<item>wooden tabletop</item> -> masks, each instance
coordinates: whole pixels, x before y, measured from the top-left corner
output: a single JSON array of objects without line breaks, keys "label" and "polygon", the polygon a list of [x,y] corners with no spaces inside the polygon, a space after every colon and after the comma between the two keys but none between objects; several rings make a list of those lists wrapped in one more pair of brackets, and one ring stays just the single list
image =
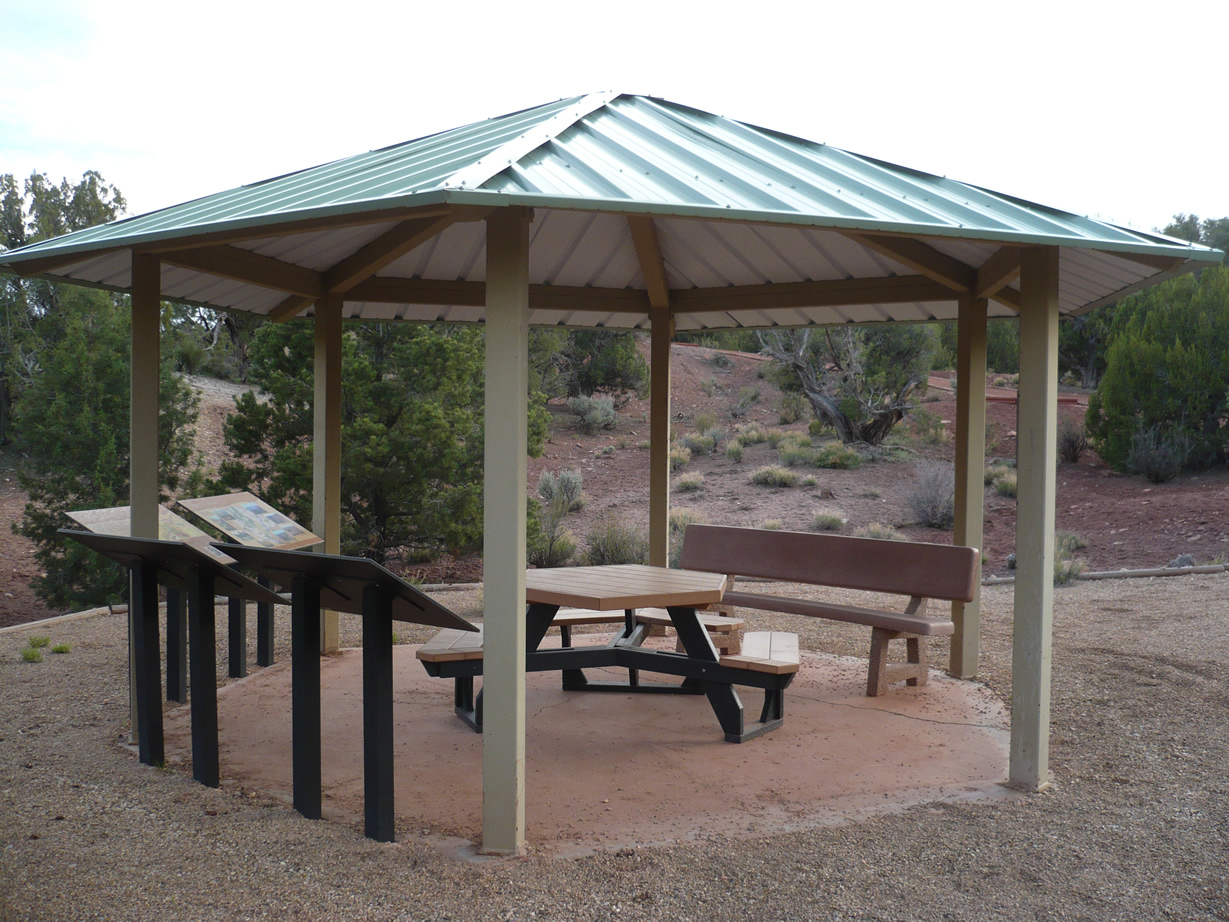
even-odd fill
[{"label": "wooden tabletop", "polygon": [[698,606],[721,601],[727,577],[722,574],[639,565],[617,565],[613,566],[570,567],[528,570],[526,576],[526,595],[527,601],[596,610],[621,610],[632,608],[679,606]]}]

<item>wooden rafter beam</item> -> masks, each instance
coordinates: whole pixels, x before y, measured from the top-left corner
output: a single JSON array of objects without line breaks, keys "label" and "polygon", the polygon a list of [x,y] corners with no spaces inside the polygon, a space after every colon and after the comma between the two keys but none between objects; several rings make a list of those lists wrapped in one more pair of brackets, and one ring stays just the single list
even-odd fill
[{"label": "wooden rafter beam", "polygon": [[11,267],[11,271],[23,278],[30,278],[46,273],[52,273],[76,264],[88,262],[114,252],[113,249],[82,253],[53,255],[17,263]]},{"label": "wooden rafter beam", "polygon": [[656,227],[653,218],[646,216],[628,216],[627,220],[639,262],[650,305],[654,310],[668,310],[670,305],[670,291]]},{"label": "wooden rafter beam", "polygon": [[[859,280],[840,280],[671,291],[671,313],[728,312],[886,303],[930,302],[952,300],[952,290],[920,275]],[[485,303],[485,287],[482,282],[372,278],[352,288],[347,299],[353,301],[482,307]],[[630,313],[648,313],[651,305],[645,292],[623,289],[530,285],[530,306],[536,310]]]},{"label": "wooden rafter beam", "polygon": [[268,319],[275,323],[282,323],[295,318],[304,310],[314,304],[317,299],[298,295],[292,295],[276,306],[268,315]]},{"label": "wooden rafter beam", "polygon": [[922,276],[899,276],[883,278],[783,283],[749,286],[678,290],[673,293],[673,313],[733,312],[820,307],[857,306],[881,303],[935,302],[954,299],[950,288]]},{"label": "wooden rafter beam", "polygon": [[219,246],[192,250],[177,250],[161,255],[164,263],[207,273],[216,276],[315,299],[325,294],[324,279],[321,273],[233,246]]},{"label": "wooden rafter beam", "polygon": [[1019,290],[1003,287],[990,296],[994,300],[998,301],[1018,313],[1020,312],[1021,306],[1020,294]]},{"label": "wooden rafter beam", "polygon": [[1001,247],[978,269],[975,294],[977,298],[989,298],[1007,285],[1019,278],[1021,262],[1021,249],[1016,247]]},{"label": "wooden rafter beam", "polygon": [[455,221],[451,215],[446,215],[404,221],[366,245],[325,272],[324,277],[324,288],[331,293],[344,293],[443,231]]},{"label": "wooden rafter beam", "polygon": [[977,280],[977,273],[974,268],[919,241],[906,237],[895,237],[865,234],[849,234],[850,238],[873,250],[907,266],[958,293],[969,293],[973,291]]},{"label": "wooden rafter beam", "polygon": [[1186,262],[1185,258],[1121,252],[1113,252],[1108,254],[1117,258],[1143,265],[1161,272],[1173,271],[1181,266]]}]

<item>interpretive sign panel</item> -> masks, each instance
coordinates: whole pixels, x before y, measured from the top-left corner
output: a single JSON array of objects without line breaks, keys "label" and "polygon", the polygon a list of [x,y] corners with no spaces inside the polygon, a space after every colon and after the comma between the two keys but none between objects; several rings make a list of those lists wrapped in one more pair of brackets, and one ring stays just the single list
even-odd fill
[{"label": "interpretive sign panel", "polygon": [[179,505],[201,518],[235,542],[246,546],[296,550],[322,543],[320,538],[249,492],[238,493],[178,501]]}]

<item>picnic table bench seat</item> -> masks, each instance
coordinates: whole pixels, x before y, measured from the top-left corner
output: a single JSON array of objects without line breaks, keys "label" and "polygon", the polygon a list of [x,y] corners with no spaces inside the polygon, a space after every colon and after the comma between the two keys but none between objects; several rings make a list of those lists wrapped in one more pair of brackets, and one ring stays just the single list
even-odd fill
[{"label": "picnic table bench seat", "polygon": [[[867,696],[883,695],[890,685],[903,680],[912,686],[926,685],[929,668],[924,638],[955,633],[951,617],[929,617],[926,612],[928,599],[971,602],[976,588],[979,551],[967,547],[734,527],[692,524],[686,530],[681,562],[682,568],[727,574],[729,581],[721,603],[737,608],[788,613],[865,625],[872,629]],[[739,576],[761,578],[775,581],[901,595],[909,599],[902,612],[731,589]],[[894,640],[906,641],[906,663],[888,663],[889,643]]]}]

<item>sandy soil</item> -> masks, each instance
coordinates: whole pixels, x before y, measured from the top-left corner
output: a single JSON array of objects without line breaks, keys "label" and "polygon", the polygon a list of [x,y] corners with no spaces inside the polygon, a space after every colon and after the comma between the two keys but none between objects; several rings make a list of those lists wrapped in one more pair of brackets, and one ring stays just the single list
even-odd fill
[{"label": "sandy soil", "polygon": [[[72,651],[27,664],[17,654],[36,630],[20,628],[0,634],[0,921],[285,919],[328,920],[738,920],[1223,920],[1229,917],[1229,724],[1225,720],[1229,674],[1229,576],[1080,582],[1055,593],[1050,792],[1011,799],[929,803],[879,815],[854,814],[839,824],[739,835],[697,827],[681,844],[626,847],[551,861],[545,848],[522,860],[473,863],[450,858],[439,842],[455,829],[407,812],[398,816],[400,841],[388,846],[366,841],[356,823],[306,821],[278,798],[239,784],[212,791],[194,783],[186,767],[144,768],[127,745],[124,619],[110,614],[38,627],[37,632]],[[982,680],[999,701],[1009,701],[1011,682],[1012,587],[992,585],[984,590]],[[867,638],[847,626],[777,615],[755,625],[797,630],[807,651],[864,658]],[[717,745],[715,755],[777,751],[770,735],[739,747]],[[442,592],[439,600],[472,618],[480,599]],[[529,766],[547,784],[568,765],[538,760]],[[816,734],[794,751],[824,758],[826,741]],[[595,815],[584,829],[601,835],[603,804],[577,804]],[[754,764],[729,769],[753,785],[762,772]],[[709,785],[715,814],[725,807],[720,782]],[[636,778],[641,791],[660,789],[663,778]],[[354,643],[357,619],[344,619],[345,643]],[[815,815],[784,797],[796,820]],[[218,647],[218,677],[224,682],[224,651]],[[896,757],[907,768],[913,757],[903,749]]]}]

